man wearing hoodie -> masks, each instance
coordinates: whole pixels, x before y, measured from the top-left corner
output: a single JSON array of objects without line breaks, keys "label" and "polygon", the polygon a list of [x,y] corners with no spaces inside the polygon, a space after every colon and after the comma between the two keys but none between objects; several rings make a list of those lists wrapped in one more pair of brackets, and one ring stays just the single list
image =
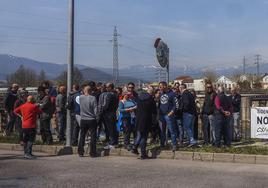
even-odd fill
[{"label": "man wearing hoodie", "polygon": [[152,118],[153,114],[156,114],[156,106],[155,102],[153,98],[153,88],[148,88],[150,89],[146,92],[140,93],[138,97],[137,98],[136,123],[137,127],[137,137],[135,141],[132,153],[137,154],[139,154],[137,149],[140,144],[141,148],[141,158],[142,160],[148,158],[146,151],[147,139],[148,133],[151,128],[152,124]]},{"label": "man wearing hoodie", "polygon": [[177,150],[177,130],[176,126],[175,117],[174,113],[176,108],[175,97],[175,95],[173,91],[168,89],[168,86],[166,82],[163,81],[159,83],[159,88],[161,92],[160,101],[160,121],[162,122],[161,133],[161,144],[162,148],[165,144],[166,140],[166,127],[167,127],[170,133],[172,142],[172,150],[175,151]]}]

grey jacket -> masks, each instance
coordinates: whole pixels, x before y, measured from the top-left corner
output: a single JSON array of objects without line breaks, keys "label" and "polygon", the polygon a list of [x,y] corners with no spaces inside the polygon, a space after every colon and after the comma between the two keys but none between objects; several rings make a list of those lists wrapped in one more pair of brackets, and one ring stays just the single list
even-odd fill
[{"label": "grey jacket", "polygon": [[81,119],[84,120],[97,120],[98,118],[98,107],[96,97],[90,95],[88,96],[82,95],[79,97],[80,105],[80,111]]}]

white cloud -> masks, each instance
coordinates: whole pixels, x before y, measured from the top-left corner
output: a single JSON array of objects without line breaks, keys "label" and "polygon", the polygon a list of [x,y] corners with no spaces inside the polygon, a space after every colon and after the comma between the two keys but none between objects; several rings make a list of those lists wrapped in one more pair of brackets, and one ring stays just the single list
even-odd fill
[{"label": "white cloud", "polygon": [[[145,29],[147,29],[149,33],[150,31],[150,35],[154,34],[170,40],[174,40],[182,42],[185,42],[194,40],[198,40],[202,38],[202,35],[199,33],[188,27],[190,26],[185,22],[186,23],[178,23],[171,26],[157,25],[147,25],[146,24]],[[187,28],[186,26],[187,24]]]}]

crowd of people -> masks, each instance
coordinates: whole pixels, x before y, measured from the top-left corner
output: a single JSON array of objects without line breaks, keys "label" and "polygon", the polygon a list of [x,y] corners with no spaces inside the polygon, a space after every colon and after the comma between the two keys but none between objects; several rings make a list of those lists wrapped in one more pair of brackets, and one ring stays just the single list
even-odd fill
[{"label": "crowd of people", "polygon": [[[67,99],[66,87],[62,84],[56,89],[47,81],[38,86],[38,92],[36,96],[29,95],[25,89],[19,90],[18,84],[13,84],[6,95],[4,102],[4,107],[9,117],[9,120],[5,128],[4,136],[9,136],[15,127],[19,134],[20,143],[24,146],[25,158],[32,158],[32,146],[34,142],[38,126],[43,143],[49,145],[53,143],[53,138],[51,129],[54,119],[56,123],[55,129],[57,133],[59,142],[64,144],[66,137],[66,126],[67,110],[71,111],[72,143],[73,146],[78,146],[78,153],[81,158],[84,154],[85,139],[90,138],[90,157],[97,157],[97,143],[100,138],[104,137],[104,149],[111,149],[118,147],[120,134],[123,133],[123,142],[124,148],[135,154],[139,155],[138,148],[141,147],[141,159],[148,158],[146,150],[148,137],[151,143],[158,144],[162,148],[169,146],[169,140],[171,140],[171,146],[173,153],[180,147],[193,147],[202,145],[211,145],[217,147],[230,147],[232,141],[239,141],[241,138],[240,119],[240,111],[241,95],[237,92],[236,88],[231,88],[231,94],[227,96],[223,87],[213,88],[213,86],[209,81],[205,86],[205,95],[204,102],[201,104],[194,91],[187,89],[187,85],[176,83],[171,87],[165,82],[160,82],[158,87],[149,86],[144,90],[136,91],[134,83],[128,83],[124,88],[118,87],[116,89],[113,83],[102,84],[91,81],[84,82],[81,86],[77,84],[73,85],[72,91]],[[198,120],[200,117],[202,124],[202,130],[198,130]]]}]

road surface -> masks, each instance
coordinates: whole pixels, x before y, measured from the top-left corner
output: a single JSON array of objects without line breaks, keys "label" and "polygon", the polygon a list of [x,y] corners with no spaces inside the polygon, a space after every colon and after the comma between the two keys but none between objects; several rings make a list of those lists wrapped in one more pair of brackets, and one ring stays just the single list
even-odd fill
[{"label": "road surface", "polygon": [[41,156],[34,160],[27,160],[23,159],[20,152],[0,150],[0,187],[32,187],[36,188],[49,187],[71,187],[75,188],[80,187],[104,187],[127,188],[142,187],[149,188],[166,187],[164,188],[173,187],[202,188],[215,187],[219,188],[224,187],[247,187],[251,188],[268,187],[268,166],[264,165],[238,164],[230,163],[216,163],[172,160],[156,159],[146,160],[142,161],[135,158],[113,157],[91,158],[87,157],[81,158],[75,155],[63,156],[49,156],[45,154],[37,154]]}]

